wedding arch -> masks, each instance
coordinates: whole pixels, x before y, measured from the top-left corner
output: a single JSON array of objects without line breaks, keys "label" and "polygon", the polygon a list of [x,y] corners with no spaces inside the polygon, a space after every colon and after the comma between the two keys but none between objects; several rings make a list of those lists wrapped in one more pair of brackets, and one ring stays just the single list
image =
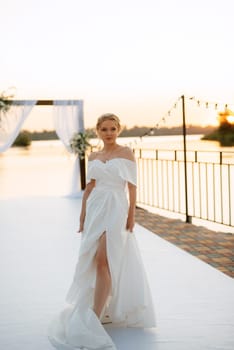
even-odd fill
[{"label": "wedding arch", "polygon": [[[84,132],[83,100],[11,100],[10,107],[7,111],[2,112],[0,108],[0,153],[9,149],[17,137],[27,117],[28,117],[34,106],[53,106],[53,120],[56,133],[69,153],[73,152],[70,146],[70,140],[74,133]],[[68,196],[74,197],[79,195],[85,186],[85,166],[84,162],[80,162],[78,156],[76,156],[74,161],[72,177],[70,188]]]}]

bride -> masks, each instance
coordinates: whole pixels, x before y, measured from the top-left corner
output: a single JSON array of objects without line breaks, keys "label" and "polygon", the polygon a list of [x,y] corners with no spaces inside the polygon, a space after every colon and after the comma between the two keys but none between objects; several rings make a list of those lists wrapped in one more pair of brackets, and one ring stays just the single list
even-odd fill
[{"label": "bride", "polygon": [[155,327],[154,309],[146,276],[134,233],[133,234],[136,199],[136,165],[133,153],[129,148],[117,144],[116,140],[121,128],[119,118],[112,114],[104,114],[98,119],[96,127],[98,135],[104,143],[102,151],[91,153],[88,164],[87,185],[83,195],[79,231],[82,235],[79,257],[73,281],[66,298],[67,306],[52,323],[49,328],[49,340],[58,349],[106,349],[113,350],[117,348],[103,326],[106,323],[111,323],[117,327]]}]

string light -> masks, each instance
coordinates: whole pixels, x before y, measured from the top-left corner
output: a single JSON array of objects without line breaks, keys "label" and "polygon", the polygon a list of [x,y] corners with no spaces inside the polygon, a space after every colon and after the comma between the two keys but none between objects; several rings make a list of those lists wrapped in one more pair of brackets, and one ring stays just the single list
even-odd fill
[{"label": "string light", "polygon": [[[224,105],[226,110],[227,108],[228,110],[228,106],[233,106],[234,109],[234,104],[229,103],[213,102],[198,99],[197,100],[195,96],[190,96],[192,97],[184,97],[187,99],[196,103],[197,107],[200,107],[205,106],[206,109],[210,108],[211,106],[216,110],[218,110],[218,108],[220,105]],[[153,135],[154,131],[154,129],[159,129],[161,123],[166,123],[166,121],[167,117],[171,117],[171,115],[174,109],[176,109],[180,100],[181,100],[181,95],[175,103],[174,103],[172,108],[167,111],[167,113],[161,117],[153,128],[149,128],[148,132],[141,136],[152,135]]]},{"label": "string light", "polygon": [[159,129],[159,128],[162,123],[165,124],[166,122],[167,117],[171,117],[171,115],[174,109],[176,109],[178,105],[179,100],[180,102],[181,97],[178,98],[178,99],[173,105],[167,112],[167,113],[160,118],[154,127],[149,129],[148,132],[144,133],[141,137],[148,135],[153,135],[154,133],[154,129]]},{"label": "string light", "polygon": [[197,99],[194,97],[185,97],[189,100],[194,100],[197,105],[197,107],[201,107],[205,105],[206,108],[210,108],[211,107],[215,109],[216,111],[219,107],[219,106],[223,105],[227,110],[228,106],[232,106],[233,109],[234,107],[234,103],[231,104],[231,103],[214,102],[210,101]]}]

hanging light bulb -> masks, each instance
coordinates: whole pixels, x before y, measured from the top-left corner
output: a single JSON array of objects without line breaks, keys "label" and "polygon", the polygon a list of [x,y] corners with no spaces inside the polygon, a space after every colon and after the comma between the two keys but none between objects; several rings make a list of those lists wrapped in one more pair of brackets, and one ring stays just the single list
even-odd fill
[{"label": "hanging light bulb", "polygon": [[216,102],[215,104],[215,110],[219,109],[218,108],[218,104]]},{"label": "hanging light bulb", "polygon": [[206,108],[208,108],[209,104],[208,102],[204,103],[206,104]]}]

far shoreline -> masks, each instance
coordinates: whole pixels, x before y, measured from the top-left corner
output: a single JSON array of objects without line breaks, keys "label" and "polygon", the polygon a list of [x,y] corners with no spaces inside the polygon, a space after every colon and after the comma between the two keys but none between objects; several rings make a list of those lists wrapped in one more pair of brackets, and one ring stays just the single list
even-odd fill
[{"label": "far shoreline", "polygon": [[[165,136],[182,135],[182,126],[177,126],[169,128],[165,127],[158,129],[153,127],[145,126],[136,126],[129,128],[123,127],[122,131],[119,137],[133,137],[156,136]],[[25,130],[20,131],[22,132],[26,132],[31,140],[32,141],[41,140],[39,141],[48,140],[55,140],[59,138],[54,130],[33,131]],[[185,132],[189,135],[196,135],[200,134],[205,135],[210,133],[216,130],[214,126],[205,126],[188,125]],[[85,132],[90,135],[90,138],[96,138],[95,128],[85,128]]]}]

